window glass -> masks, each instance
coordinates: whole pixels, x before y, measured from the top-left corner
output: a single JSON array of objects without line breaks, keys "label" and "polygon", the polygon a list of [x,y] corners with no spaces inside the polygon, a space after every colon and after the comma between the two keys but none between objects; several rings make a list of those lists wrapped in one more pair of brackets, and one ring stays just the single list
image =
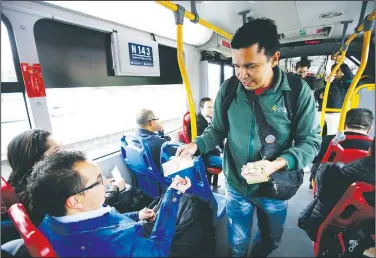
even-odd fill
[{"label": "window glass", "polygon": [[210,98],[214,101],[215,99],[221,83],[220,82],[220,66],[219,64],[215,64],[209,63],[208,66],[208,97]]},{"label": "window glass", "polygon": [[17,77],[15,69],[12,51],[11,49],[11,45],[7,28],[3,22],[2,20],[1,23],[1,82],[18,82]]},{"label": "window glass", "polygon": [[24,131],[30,129],[30,125],[28,119],[26,108],[24,100],[22,93],[2,93],[1,96],[1,156],[1,160],[6,160],[7,151],[7,147],[12,138]]},{"label": "window glass", "polygon": [[233,76],[234,70],[234,68],[230,66],[224,66],[224,80],[226,80]]},{"label": "window glass", "polygon": [[[54,136],[61,141],[63,145],[72,145],[77,146],[78,143],[82,143],[79,148],[88,152],[93,152],[88,156],[97,157],[118,150],[120,145],[120,135],[125,131],[136,128],[136,114],[139,109],[144,108],[152,109],[157,117],[163,122],[166,133],[176,129],[181,125],[181,118],[185,111],[186,97],[183,85],[147,85],[143,86],[114,87],[116,86],[104,87],[55,88],[51,89],[46,89],[48,105]],[[105,143],[109,150],[95,141],[106,139]],[[177,123],[170,123],[171,120],[178,121]]]}]

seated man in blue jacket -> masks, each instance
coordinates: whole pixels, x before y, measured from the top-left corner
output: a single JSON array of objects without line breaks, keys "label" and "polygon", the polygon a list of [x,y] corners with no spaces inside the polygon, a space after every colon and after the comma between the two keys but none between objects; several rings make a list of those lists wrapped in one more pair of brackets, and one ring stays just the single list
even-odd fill
[{"label": "seated man in blue jacket", "polygon": [[[32,208],[37,208],[45,210],[47,214],[38,228],[50,242],[59,257],[73,256],[130,257],[166,257],[169,252],[175,231],[178,207],[181,195],[190,187],[190,180],[176,177],[164,195],[157,218],[153,210],[147,209],[126,214],[120,214],[114,208],[103,206],[105,199],[105,185],[99,167],[87,159],[82,152],[74,151],[59,151],[41,161],[34,167],[27,190],[30,195]],[[156,220],[151,236],[147,238],[143,237],[142,226],[135,221],[144,220]]]},{"label": "seated man in blue jacket", "polygon": [[[141,109],[137,115],[136,122],[139,127],[136,133],[136,136],[141,137],[145,139],[149,147],[152,154],[152,157],[158,169],[161,169],[160,158],[161,147],[166,141],[170,141],[172,139],[168,136],[164,136],[164,129],[161,123],[152,110],[146,109]],[[176,151],[175,147],[173,150],[168,150],[174,155]]]}]

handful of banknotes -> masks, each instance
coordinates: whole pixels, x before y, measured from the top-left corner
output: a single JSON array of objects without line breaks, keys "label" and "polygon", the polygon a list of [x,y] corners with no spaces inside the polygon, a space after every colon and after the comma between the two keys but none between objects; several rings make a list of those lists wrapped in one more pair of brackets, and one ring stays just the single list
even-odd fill
[{"label": "handful of banknotes", "polygon": [[241,174],[246,180],[248,184],[255,184],[269,181],[270,178],[263,168],[263,166],[259,164],[252,163],[248,163],[248,164],[243,166],[241,172],[242,170]]}]

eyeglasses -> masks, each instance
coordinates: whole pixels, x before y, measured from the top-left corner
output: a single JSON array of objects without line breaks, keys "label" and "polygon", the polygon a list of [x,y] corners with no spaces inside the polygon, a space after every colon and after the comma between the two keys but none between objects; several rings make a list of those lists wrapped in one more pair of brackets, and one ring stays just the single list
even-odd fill
[{"label": "eyeglasses", "polygon": [[148,120],[148,122],[155,121],[159,120],[159,118],[156,118]]},{"label": "eyeglasses", "polygon": [[77,192],[71,195],[70,196],[74,195],[79,194],[86,191],[91,189],[99,185],[103,185],[103,178],[102,174],[99,174],[96,182],[92,184]]}]

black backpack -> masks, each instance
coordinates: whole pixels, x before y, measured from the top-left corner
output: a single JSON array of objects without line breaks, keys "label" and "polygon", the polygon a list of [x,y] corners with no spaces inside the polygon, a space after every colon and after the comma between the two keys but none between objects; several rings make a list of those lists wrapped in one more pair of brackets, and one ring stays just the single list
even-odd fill
[{"label": "black backpack", "polygon": [[[271,181],[259,184],[259,188],[256,193],[256,195],[266,197],[283,200],[287,200],[294,196],[303,182],[304,174],[303,169],[295,170],[279,171],[275,172],[270,176]],[[261,108],[258,102],[258,98],[254,97],[250,100],[251,94],[247,94],[250,106],[251,101],[255,102],[251,108],[256,116],[256,120],[259,127],[259,136],[263,147],[261,151],[263,159],[272,160],[276,158],[282,152],[282,148],[277,144],[275,132],[266,121]],[[286,108],[289,120],[291,121],[290,140],[292,144],[293,136],[296,132],[297,123],[294,110],[297,110],[297,100],[303,86],[300,78],[293,74],[286,74],[291,91],[284,91],[284,96]],[[225,96],[222,102],[222,107],[223,119],[226,131],[230,130],[229,127],[228,114],[227,112],[233,100],[236,96],[236,92],[238,87],[239,81],[235,75],[229,79],[225,89]],[[233,159],[230,153],[228,151],[229,162],[233,164]],[[271,135],[274,136],[274,141],[271,143],[267,141]]]},{"label": "black backpack", "polygon": [[[204,201],[196,196],[185,194],[181,197],[179,205],[176,227],[176,231],[174,236],[169,254],[169,257],[194,257],[198,256],[209,257],[215,256],[215,229],[213,225],[213,211],[209,206],[208,202]],[[144,236],[146,237],[150,236],[154,226],[154,222],[142,222]],[[149,205],[149,209],[154,209],[158,217],[158,213],[163,195],[154,201]]]},{"label": "black backpack", "polygon": [[147,195],[140,189],[134,186],[130,186],[130,188],[117,193],[110,202],[108,205],[112,206],[118,211],[121,213],[131,212],[134,211],[138,211],[151,204],[154,200],[155,199]]}]

